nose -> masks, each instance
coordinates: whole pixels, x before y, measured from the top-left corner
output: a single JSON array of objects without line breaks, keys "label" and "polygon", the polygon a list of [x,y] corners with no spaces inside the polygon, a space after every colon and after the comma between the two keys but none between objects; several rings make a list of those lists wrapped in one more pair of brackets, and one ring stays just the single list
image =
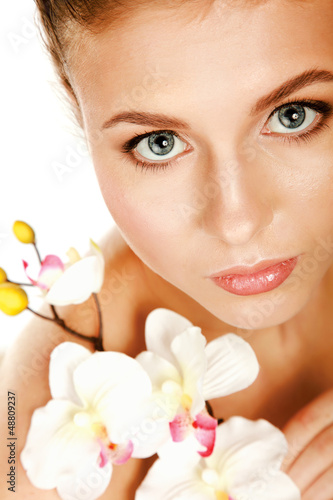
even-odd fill
[{"label": "nose", "polygon": [[224,169],[224,173],[218,172],[215,180],[216,184],[213,195],[208,199],[201,213],[203,230],[211,236],[222,240],[230,246],[244,245],[251,241],[255,236],[272,222],[274,215],[272,204],[273,199],[270,195],[267,183],[260,168],[244,166],[239,163],[233,162],[233,168],[228,170]]}]

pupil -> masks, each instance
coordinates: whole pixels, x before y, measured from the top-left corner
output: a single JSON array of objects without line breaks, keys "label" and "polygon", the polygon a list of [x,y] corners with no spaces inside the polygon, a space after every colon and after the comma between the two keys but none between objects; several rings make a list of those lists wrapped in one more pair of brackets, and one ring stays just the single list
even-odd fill
[{"label": "pupil", "polygon": [[149,147],[154,154],[162,155],[166,155],[171,151],[174,145],[174,140],[173,135],[165,132],[157,134],[153,134],[148,137],[148,143]]},{"label": "pupil", "polygon": [[300,126],[304,122],[305,118],[305,114],[304,107],[296,104],[291,106],[285,106],[279,110],[278,116],[280,121],[285,127],[292,128],[296,128]]}]

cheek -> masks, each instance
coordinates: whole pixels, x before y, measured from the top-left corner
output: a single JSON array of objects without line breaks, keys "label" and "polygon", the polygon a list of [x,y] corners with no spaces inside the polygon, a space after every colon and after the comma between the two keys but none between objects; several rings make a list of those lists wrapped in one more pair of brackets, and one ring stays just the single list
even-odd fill
[{"label": "cheek", "polygon": [[[305,236],[332,230],[333,226],[333,142],[330,135],[329,140],[319,141],[316,147],[311,147],[311,143],[306,147],[302,146],[289,148],[285,146],[270,150],[271,168],[274,172],[274,177],[272,185],[276,186],[271,198],[277,200],[275,209],[284,211],[286,217],[285,222]],[[276,192],[276,198],[273,197]]]},{"label": "cheek", "polygon": [[287,189],[285,225],[293,227],[294,232],[294,240],[299,250],[305,253],[301,266],[293,279],[295,287],[290,291],[296,295],[317,286],[332,263],[333,253],[333,147],[324,147],[313,150],[308,149],[308,155],[303,155],[298,159],[289,157],[287,165],[291,173]]},{"label": "cheek", "polygon": [[310,159],[308,173],[307,177],[304,181],[303,185],[299,187],[299,197],[301,201],[302,209],[299,213],[299,218],[305,231],[312,230],[314,235],[324,235],[333,231],[333,152],[329,157],[319,157]]},{"label": "cheek", "polygon": [[[180,194],[170,191],[168,185],[152,180],[151,187],[148,180],[142,183],[124,182],[124,179],[108,178],[102,173],[97,173],[102,193],[107,206],[114,220],[127,243],[138,256],[152,269],[162,275],[168,268],[172,260],[173,266],[181,256],[180,247],[185,249],[185,242],[188,229],[184,221],[179,215],[179,203],[178,198]],[[158,185],[158,189],[154,190],[154,185]]]}]

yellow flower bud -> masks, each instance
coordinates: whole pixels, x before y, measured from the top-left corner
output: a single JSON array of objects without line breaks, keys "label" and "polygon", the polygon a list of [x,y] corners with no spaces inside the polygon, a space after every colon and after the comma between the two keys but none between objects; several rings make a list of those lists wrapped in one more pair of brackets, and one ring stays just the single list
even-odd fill
[{"label": "yellow flower bud", "polygon": [[22,221],[15,221],[14,225],[13,226],[13,231],[15,235],[19,241],[26,244],[30,244],[35,242],[35,234],[32,228],[26,223]]},{"label": "yellow flower bud", "polygon": [[16,315],[20,313],[25,310],[28,305],[28,298],[26,292],[16,284],[8,283],[2,283],[0,286],[0,310],[6,314],[12,316]]},{"label": "yellow flower bud", "polygon": [[7,280],[7,276],[5,271],[1,268],[0,269],[0,284],[6,282]]}]

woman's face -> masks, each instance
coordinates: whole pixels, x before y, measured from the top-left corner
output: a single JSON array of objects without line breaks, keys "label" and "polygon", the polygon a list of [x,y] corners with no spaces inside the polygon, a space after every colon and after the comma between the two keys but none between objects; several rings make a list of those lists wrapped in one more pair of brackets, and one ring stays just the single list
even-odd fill
[{"label": "woman's face", "polygon": [[[101,189],[109,210],[128,244],[148,267],[194,299],[219,319],[236,327],[254,329],[280,324],[296,314],[305,305],[332,263],[333,235],[333,5],[331,0],[297,1],[273,0],[252,8],[226,6],[222,0],[207,10],[205,1],[194,9],[192,2],[186,2],[175,10],[152,6],[137,11],[120,27],[96,36],[80,48],[72,70],[74,87],[80,104],[85,128]],[[207,276],[221,271],[228,275],[234,266],[268,266],[267,261],[281,262],[297,256],[296,266],[288,278],[282,271],[287,265],[278,266],[246,283],[242,277],[220,280],[227,288],[222,288]],[[136,114],[115,121],[116,115],[127,112]],[[236,268],[231,275],[245,272]]]}]

